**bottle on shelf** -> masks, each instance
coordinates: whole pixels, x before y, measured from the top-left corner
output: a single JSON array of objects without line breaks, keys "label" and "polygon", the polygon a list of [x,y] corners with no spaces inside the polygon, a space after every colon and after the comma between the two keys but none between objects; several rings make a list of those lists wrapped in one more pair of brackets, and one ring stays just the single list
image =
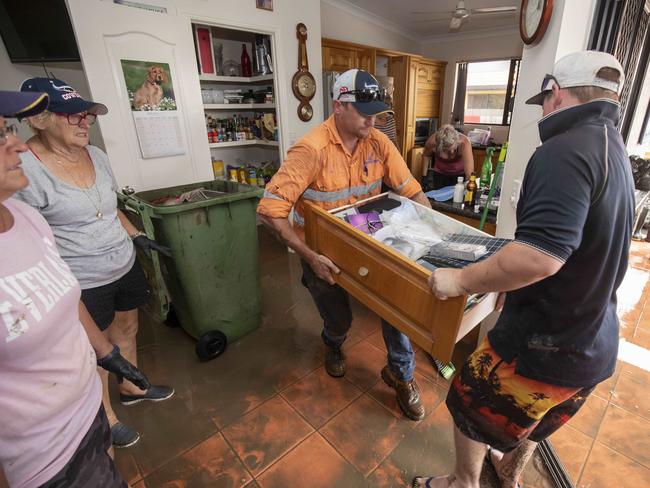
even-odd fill
[{"label": "bottle on shelf", "polygon": [[465,194],[464,202],[466,206],[472,207],[475,205],[476,197],[478,186],[476,182],[476,177],[475,173],[472,173],[469,181],[467,185],[467,191]]},{"label": "bottle on shelf", "polygon": [[464,179],[461,175],[457,178],[457,182],[455,186],[454,185],[453,203],[462,203],[463,201],[464,194],[465,188],[464,183]]},{"label": "bottle on shelf", "polygon": [[247,52],[246,44],[244,42],[242,45],[241,64],[241,68],[242,76],[247,77],[252,77],[252,68],[250,58]]},{"label": "bottle on shelf", "polygon": [[225,172],[225,168],[223,160],[213,160],[212,163],[214,178],[217,179],[225,179],[226,175]]},{"label": "bottle on shelf", "polygon": [[486,155],[484,160],[482,166],[480,181],[480,187],[484,188],[488,188],[490,185],[492,174],[492,159],[495,148],[490,146],[486,151]]}]

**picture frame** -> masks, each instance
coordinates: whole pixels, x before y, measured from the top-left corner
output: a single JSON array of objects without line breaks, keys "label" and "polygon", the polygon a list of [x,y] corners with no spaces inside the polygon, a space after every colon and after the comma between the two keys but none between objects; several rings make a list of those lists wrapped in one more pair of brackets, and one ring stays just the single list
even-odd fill
[{"label": "picture frame", "polygon": [[256,8],[271,11],[273,11],[273,0],[256,0]]}]

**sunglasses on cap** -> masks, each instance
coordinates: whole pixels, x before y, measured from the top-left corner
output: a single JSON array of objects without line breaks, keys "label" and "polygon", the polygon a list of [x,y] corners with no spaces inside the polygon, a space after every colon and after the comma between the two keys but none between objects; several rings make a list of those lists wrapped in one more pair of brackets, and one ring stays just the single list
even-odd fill
[{"label": "sunglasses on cap", "polygon": [[553,85],[555,85],[559,88],[560,88],[560,84],[554,76],[550,74],[546,74],[542,82],[540,91],[543,92],[552,90]]},{"label": "sunglasses on cap", "polygon": [[386,90],[384,89],[367,88],[365,89],[353,90],[340,93],[337,100],[343,95],[355,95],[356,102],[367,103],[375,101],[384,101],[386,96]]}]

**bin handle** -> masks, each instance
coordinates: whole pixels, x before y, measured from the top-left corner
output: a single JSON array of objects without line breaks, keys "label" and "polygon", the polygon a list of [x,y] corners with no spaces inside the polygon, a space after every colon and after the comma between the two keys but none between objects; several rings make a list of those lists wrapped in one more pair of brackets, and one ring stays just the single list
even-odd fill
[{"label": "bin handle", "polygon": [[[155,233],[152,218],[161,218],[153,214],[149,207],[143,204],[129,194],[119,193],[118,191],[117,196],[118,200],[123,204],[125,209],[140,215],[144,229],[144,231],[148,238],[155,240]],[[156,289],[161,307],[161,314],[163,319],[166,319],[170,306],[170,301],[166,286],[162,272],[159,254],[156,252],[151,255],[154,272],[154,279],[157,284]]]}]

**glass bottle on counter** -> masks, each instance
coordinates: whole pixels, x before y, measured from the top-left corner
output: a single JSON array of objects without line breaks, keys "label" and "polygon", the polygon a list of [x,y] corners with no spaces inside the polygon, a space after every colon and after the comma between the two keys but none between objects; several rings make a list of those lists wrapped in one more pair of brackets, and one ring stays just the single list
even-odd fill
[{"label": "glass bottle on counter", "polygon": [[464,181],[464,177],[460,176],[457,178],[457,182],[455,186],[454,185],[453,203],[462,203],[463,201],[465,188]]},{"label": "glass bottle on counter", "polygon": [[467,185],[467,191],[465,195],[464,202],[466,206],[473,207],[475,203],[478,186],[476,182],[476,177],[475,173],[472,173],[469,181]]}]

